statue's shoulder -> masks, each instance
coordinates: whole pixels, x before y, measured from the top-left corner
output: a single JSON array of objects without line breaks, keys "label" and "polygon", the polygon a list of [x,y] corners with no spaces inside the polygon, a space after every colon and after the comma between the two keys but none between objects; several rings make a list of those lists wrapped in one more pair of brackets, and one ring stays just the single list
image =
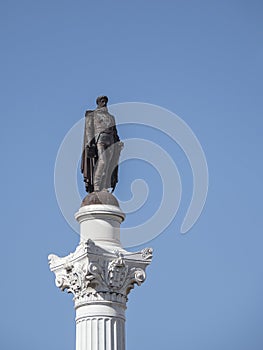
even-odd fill
[{"label": "statue's shoulder", "polygon": [[107,111],[107,113],[114,121],[115,119],[114,115],[113,115]]},{"label": "statue's shoulder", "polygon": [[85,113],[85,117],[89,117],[92,116],[94,111],[92,110],[87,110]]}]

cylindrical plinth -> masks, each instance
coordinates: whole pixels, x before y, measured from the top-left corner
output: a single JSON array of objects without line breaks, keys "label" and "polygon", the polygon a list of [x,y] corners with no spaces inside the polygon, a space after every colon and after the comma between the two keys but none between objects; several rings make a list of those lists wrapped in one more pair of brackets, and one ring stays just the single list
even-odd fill
[{"label": "cylindrical plinth", "polygon": [[125,350],[125,306],[117,303],[101,302],[87,305],[87,304],[80,306],[76,309],[76,350]]},{"label": "cylindrical plinth", "polygon": [[103,246],[113,246],[120,247],[120,223],[125,219],[125,214],[117,206],[112,205],[93,204],[95,205],[88,205],[81,207],[75,215],[76,220],[80,223],[80,239],[82,243],[90,239],[96,243]]}]

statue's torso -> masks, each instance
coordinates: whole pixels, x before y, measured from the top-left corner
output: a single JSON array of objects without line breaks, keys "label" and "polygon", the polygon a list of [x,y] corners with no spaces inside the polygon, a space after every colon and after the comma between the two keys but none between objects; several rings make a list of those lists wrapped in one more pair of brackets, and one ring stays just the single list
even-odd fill
[{"label": "statue's torso", "polygon": [[106,110],[102,109],[98,109],[94,111],[94,131],[95,135],[97,135],[104,132],[107,133],[112,133],[112,129],[115,125],[115,120],[113,116]]}]

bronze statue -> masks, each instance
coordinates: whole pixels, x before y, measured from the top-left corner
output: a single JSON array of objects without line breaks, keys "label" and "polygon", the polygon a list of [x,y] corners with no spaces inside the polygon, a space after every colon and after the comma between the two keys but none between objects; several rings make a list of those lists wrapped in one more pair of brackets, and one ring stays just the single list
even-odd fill
[{"label": "bronze statue", "polygon": [[114,116],[109,113],[107,108],[108,98],[107,96],[99,96],[96,101],[98,107],[94,110],[89,110],[85,112],[85,123],[83,149],[81,163],[81,171],[83,175],[87,193],[96,192],[112,188],[112,192],[113,192],[118,181],[118,163],[121,150],[123,148],[123,144],[120,140],[117,131]]}]

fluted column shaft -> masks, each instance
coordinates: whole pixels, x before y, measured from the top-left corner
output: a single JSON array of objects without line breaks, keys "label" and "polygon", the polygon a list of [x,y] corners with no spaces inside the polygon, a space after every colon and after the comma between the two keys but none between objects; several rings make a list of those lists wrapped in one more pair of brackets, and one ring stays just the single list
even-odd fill
[{"label": "fluted column shaft", "polygon": [[125,350],[125,310],[118,305],[97,304],[95,305],[85,305],[81,306],[76,309],[76,350]]}]

